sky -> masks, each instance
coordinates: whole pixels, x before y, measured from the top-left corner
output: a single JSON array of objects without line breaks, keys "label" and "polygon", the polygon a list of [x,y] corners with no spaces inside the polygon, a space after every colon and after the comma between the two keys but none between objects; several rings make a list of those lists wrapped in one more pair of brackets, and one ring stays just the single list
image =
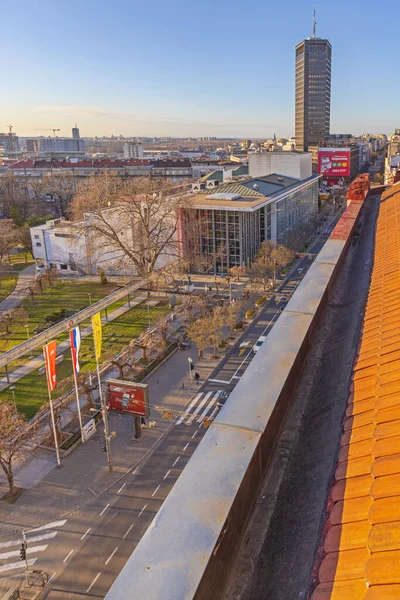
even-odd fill
[{"label": "sky", "polygon": [[2,49],[0,99],[0,131],[6,131],[9,123],[20,136],[52,135],[48,128],[60,128],[58,135],[70,136],[72,127],[77,123],[82,136],[122,135],[127,136],[200,136],[264,138],[290,136],[294,134],[294,49],[296,44],[312,34],[313,8],[317,10],[317,35],[329,39],[333,47],[331,133],[393,132],[400,124],[400,79],[398,75],[398,0],[387,0],[381,4],[371,0],[283,0],[202,0],[196,3],[185,0],[70,0],[66,2],[21,0],[2,4]]}]

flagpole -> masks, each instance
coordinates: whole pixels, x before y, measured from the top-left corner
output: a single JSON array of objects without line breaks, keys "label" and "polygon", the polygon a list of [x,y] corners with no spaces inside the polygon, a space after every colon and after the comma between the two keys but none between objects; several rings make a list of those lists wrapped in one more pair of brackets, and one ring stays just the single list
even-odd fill
[{"label": "flagpole", "polygon": [[[47,374],[48,391],[50,407],[52,424],[53,428],[53,432],[55,445],[57,460],[58,467],[61,467],[58,441],[56,427],[54,411],[51,393]],[[46,370],[46,375],[47,373],[47,368]]]},{"label": "flagpole", "polygon": [[81,437],[82,443],[84,443],[85,442],[83,434],[82,415],[81,416],[80,403],[78,387],[76,371],[74,364],[73,366],[74,382],[76,395],[77,407]]},{"label": "flagpole", "polygon": [[[77,405],[78,416],[82,443],[85,442],[83,433],[82,414],[81,416],[79,393],[78,389],[77,374],[78,358],[78,354],[80,342],[80,338],[79,327],[74,330],[70,330],[69,334],[70,336],[71,354],[73,370],[75,389]],[[74,342],[74,331],[77,331],[79,335],[77,336],[79,340],[79,344]]]},{"label": "flagpole", "polygon": [[112,472],[112,467],[110,446],[110,442],[108,424],[108,416],[106,407],[103,400],[102,390],[101,385],[101,381],[99,365],[99,361],[96,355],[96,365],[98,380],[100,403],[103,416],[104,428],[105,442],[109,471]]}]

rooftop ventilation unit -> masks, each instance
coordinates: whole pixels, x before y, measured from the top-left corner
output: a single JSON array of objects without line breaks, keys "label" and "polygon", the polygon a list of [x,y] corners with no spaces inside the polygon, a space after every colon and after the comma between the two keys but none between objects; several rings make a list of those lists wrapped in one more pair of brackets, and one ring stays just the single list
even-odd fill
[{"label": "rooftop ventilation unit", "polygon": [[213,199],[220,200],[226,200],[233,201],[241,199],[241,195],[240,194],[220,193],[216,193],[206,197],[206,199],[215,200]]},{"label": "rooftop ventilation unit", "polygon": [[259,191],[259,186],[256,184],[253,185],[253,190],[258,191]]}]

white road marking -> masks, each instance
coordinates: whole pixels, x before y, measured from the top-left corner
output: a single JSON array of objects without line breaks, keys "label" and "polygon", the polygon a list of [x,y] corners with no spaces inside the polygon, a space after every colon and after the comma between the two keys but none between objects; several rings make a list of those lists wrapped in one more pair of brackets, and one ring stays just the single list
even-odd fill
[{"label": "white road marking", "polygon": [[168,476],[169,475],[171,470],[168,470],[164,477],[163,478],[164,481]]},{"label": "white road marking", "polygon": [[24,533],[30,533],[47,529],[54,529],[60,527],[61,527],[67,522],[66,518],[65,520],[55,521],[34,529],[28,530]]},{"label": "white road marking", "polygon": [[[8,563],[10,564],[0,566],[0,572],[3,572],[21,568],[25,568],[25,561],[20,561],[13,563]],[[34,565],[37,560],[37,558],[33,558],[35,559],[31,559],[27,560],[28,566],[30,566]]]},{"label": "white road marking", "polygon": [[[0,560],[5,560],[14,556],[19,556],[20,552],[20,550],[16,550],[14,551],[8,552],[0,554]],[[48,546],[49,545],[43,545],[41,546],[28,547],[27,549],[27,553],[31,554],[31,553],[44,551]]]},{"label": "white road marking", "polygon": [[186,423],[187,425],[192,424],[193,420],[194,420],[198,417],[199,412],[210,397],[210,396],[215,392],[211,391],[206,393],[204,397],[196,408],[196,412],[192,414],[190,418],[188,419]]},{"label": "white road marking", "polygon": [[213,406],[215,402],[217,402],[218,399],[222,392],[222,390],[218,390],[215,395],[209,403],[203,412],[200,416],[200,419],[198,417],[197,421],[201,420],[202,422],[203,418]]},{"label": "white road marking", "polygon": [[110,505],[108,504],[107,504],[104,509],[103,509],[99,515],[100,516],[102,516]]},{"label": "white road marking", "polygon": [[159,484],[153,493],[152,496],[153,498],[154,496],[157,492],[161,486]]},{"label": "white road marking", "polygon": [[130,526],[124,535],[122,539],[125,539],[130,532],[133,527],[133,524],[131,525]]},{"label": "white road marking", "polygon": [[105,564],[107,565],[110,561],[118,549],[118,548],[117,546],[106,561]]},{"label": "white road marking", "polygon": [[216,379],[210,379],[207,381],[214,383],[228,384],[231,382],[229,381],[222,380]]},{"label": "white road marking", "polygon": [[118,491],[117,493],[119,494],[124,488],[126,486],[126,482],[125,482]]},{"label": "white road marking", "polygon": [[241,378],[241,376],[234,375],[233,374],[232,379],[236,379],[240,380]]},{"label": "white road marking", "polygon": [[85,533],[84,533],[80,539],[81,539],[81,541],[83,540],[90,531],[91,529],[91,527],[89,527]]},{"label": "white road marking", "polygon": [[[185,411],[185,413],[190,412],[190,411],[195,405],[202,394],[202,392],[198,393],[189,405]],[[177,420],[176,425],[177,425],[181,424],[185,418],[185,415],[183,415]]]},{"label": "white road marking", "polygon": [[99,572],[94,579],[86,591],[86,593],[89,593],[92,588],[101,574],[101,572]]},{"label": "white road marking", "polygon": [[49,579],[47,583],[49,584],[54,578],[56,576],[56,572],[54,572]]},{"label": "white road marking", "polygon": [[72,549],[68,554],[64,560],[63,562],[66,563],[64,562],[68,562],[67,561],[72,554],[74,550]]},{"label": "white road marking", "polygon": [[191,437],[193,439],[197,433],[196,430]]},{"label": "white road marking", "polygon": [[142,509],[139,514],[138,517],[140,517],[142,513],[143,513],[147,506],[147,503]]},{"label": "white road marking", "polygon": [[[29,537],[28,539],[29,543],[32,543],[45,540],[54,538],[57,534],[58,532],[56,531],[45,534],[37,536]],[[11,547],[15,545],[19,545],[23,542],[22,538],[18,539],[17,539],[7,542],[0,543],[0,548],[6,548]]]},{"label": "white road marking", "polygon": [[180,459],[180,456],[178,456],[176,460],[174,462],[172,466],[173,468]]},{"label": "white road marking", "polygon": [[186,450],[189,444],[188,442],[183,449],[183,451],[187,451]]}]

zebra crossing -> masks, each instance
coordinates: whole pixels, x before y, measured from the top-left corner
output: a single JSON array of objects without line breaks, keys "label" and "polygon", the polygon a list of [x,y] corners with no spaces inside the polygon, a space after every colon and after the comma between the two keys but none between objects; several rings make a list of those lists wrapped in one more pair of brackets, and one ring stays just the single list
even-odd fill
[{"label": "zebra crossing", "polygon": [[[59,532],[56,530],[66,524],[67,520],[62,520],[49,523],[37,528],[24,531],[27,544],[26,553],[27,559],[27,563],[29,567],[33,566],[40,557],[36,556],[48,548],[48,541],[55,538]],[[13,576],[13,570],[17,574],[25,568],[25,561],[20,559],[20,552],[23,542],[22,533],[21,536],[8,541],[0,542],[0,577],[8,577]],[[46,542],[44,544],[39,542]]]},{"label": "zebra crossing", "polygon": [[183,424],[190,425],[195,422],[200,422],[205,418],[213,418],[217,413],[219,409],[217,402],[223,390],[213,391],[207,392],[199,392],[193,399],[187,408],[184,415],[183,415],[174,423],[177,425]]}]

